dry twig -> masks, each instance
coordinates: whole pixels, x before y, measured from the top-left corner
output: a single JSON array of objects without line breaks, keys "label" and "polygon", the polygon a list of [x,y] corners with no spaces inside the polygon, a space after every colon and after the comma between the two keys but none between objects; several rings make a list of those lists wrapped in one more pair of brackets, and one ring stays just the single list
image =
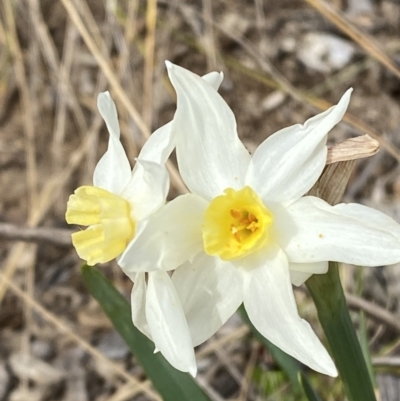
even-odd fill
[{"label": "dry twig", "polygon": [[11,224],[4,223],[0,223],[0,238],[8,240],[14,240],[30,242],[44,242],[65,247],[69,247],[72,245],[71,236],[72,231],[73,230],[42,227],[22,227]]},{"label": "dry twig", "polygon": [[360,310],[364,311],[368,315],[377,321],[382,323],[389,327],[394,329],[400,333],[400,317],[379,306],[359,297],[352,294],[347,293],[346,295],[347,303],[351,309]]}]

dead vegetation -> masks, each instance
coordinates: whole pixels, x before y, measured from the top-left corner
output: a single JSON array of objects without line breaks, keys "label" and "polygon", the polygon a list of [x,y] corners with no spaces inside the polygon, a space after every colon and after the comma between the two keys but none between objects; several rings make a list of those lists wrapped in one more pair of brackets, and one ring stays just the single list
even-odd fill
[{"label": "dead vegetation", "polygon": [[[84,287],[80,275],[80,261],[66,239],[65,207],[68,196],[77,186],[91,182],[93,169],[107,144],[107,132],[95,105],[98,92],[109,90],[117,105],[124,143],[132,162],[151,131],[172,119],[175,108],[174,92],[166,77],[164,60],[168,59],[200,74],[221,69],[226,76],[220,91],[236,114],[239,133],[251,151],[265,138],[282,127],[304,121],[315,112],[336,102],[349,86],[355,89],[346,120],[329,135],[332,143],[367,134],[379,142],[381,150],[377,155],[357,163],[344,199],[372,206],[400,221],[400,39],[400,3],[387,0],[338,0],[274,1],[108,0],[2,0],[0,7],[0,241],[0,400],[124,401],[160,400],[122,341]],[[215,400],[292,400],[290,388],[268,353],[248,335],[247,328],[236,315],[219,333],[198,350],[199,382]],[[367,327],[370,346],[378,374],[381,400],[397,400],[400,394],[399,367],[400,266],[369,269],[343,269],[343,278],[357,326],[362,309],[368,314]],[[314,384],[327,401],[344,399],[340,383],[311,373]],[[102,267],[123,294],[129,295],[131,283],[113,263]],[[312,303],[304,291],[298,291],[299,312],[318,328]],[[185,190],[172,161],[169,167],[172,178],[171,198]]]}]

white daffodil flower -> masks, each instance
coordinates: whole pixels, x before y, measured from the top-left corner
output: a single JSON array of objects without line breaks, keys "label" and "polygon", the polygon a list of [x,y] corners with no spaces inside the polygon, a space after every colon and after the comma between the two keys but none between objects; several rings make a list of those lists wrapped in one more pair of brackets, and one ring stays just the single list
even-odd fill
[{"label": "white daffodil flower", "polygon": [[137,160],[135,167],[131,170],[129,161],[120,141],[120,131],[116,107],[108,92],[103,92],[98,97],[98,108],[107,126],[109,133],[108,149],[95,167],[93,179],[93,186],[80,186],[69,199],[67,206],[66,219],[69,224],[77,224],[88,228],[72,234],[72,242],[77,251],[78,255],[90,265],[107,262],[117,257],[126,249],[127,245],[135,240],[140,229],[141,223],[158,210],[164,205],[169,188],[169,177],[164,164],[171,152],[173,147],[170,131],[171,125],[162,127],[152,135],[145,145]]},{"label": "white daffodil flower", "polygon": [[[328,260],[370,266],[400,262],[400,227],[392,219],[373,209],[355,204],[331,206],[319,198],[308,196],[303,197],[318,179],[325,165],[327,153],[327,134],[342,118],[348,106],[351,90],[347,91],[337,105],[299,125],[283,129],[266,139],[251,156],[237,136],[235,116],[220,95],[196,75],[180,67],[168,63],[169,76],[176,91],[178,104],[173,128],[176,132],[176,150],[180,172],[185,183],[192,193],[178,197],[163,208],[161,212],[149,221],[139,240],[120,259],[121,266],[134,271],[157,269],[170,270],[182,265],[174,272],[172,279],[188,320],[194,346],[205,341],[218,330],[243,302],[250,319],[260,333],[281,349],[315,370],[333,376],[337,375],[335,365],[308,323],[299,317],[290,281],[299,286],[311,275],[325,273],[328,268]],[[135,255],[135,262],[130,264],[131,256]]]},{"label": "white daffodil flower", "polygon": [[[164,164],[175,146],[174,136],[171,130],[171,121],[153,133],[143,147],[132,171],[126,154],[120,141],[120,131],[116,107],[107,91],[98,96],[98,108],[107,126],[109,133],[108,149],[96,166],[93,179],[93,186],[83,186],[78,188],[68,201],[66,219],[68,223],[89,227],[85,230],[72,234],[72,242],[79,256],[90,265],[106,262],[119,257],[125,250],[139,239],[149,217],[164,207],[169,188],[169,177]],[[197,370],[190,333],[179,298],[170,278],[166,272],[149,272],[147,285],[144,271],[136,275],[129,270],[127,274],[135,283],[132,292],[132,321],[138,328],[154,341],[156,349],[160,350],[169,362],[178,369],[195,375]],[[222,74],[213,72],[203,78],[217,89],[222,81]],[[142,329],[141,320],[143,314],[150,329]],[[179,354],[176,350],[179,343]]]},{"label": "white daffodil flower", "polygon": [[[175,145],[171,133],[171,122],[164,126],[152,134],[150,138],[144,145],[132,171],[126,154],[120,141],[120,131],[116,107],[108,92],[100,94],[98,98],[98,108],[107,126],[109,133],[108,149],[96,166],[93,179],[94,186],[82,186],[71,195],[67,205],[66,217],[67,223],[88,226],[86,230],[72,234],[72,240],[79,256],[90,265],[106,262],[118,257],[126,248],[140,237],[140,232],[149,217],[164,206],[169,188],[169,177],[164,164]],[[154,339],[156,347],[163,352],[166,358],[179,369],[196,373],[195,357],[187,323],[176,292],[169,276],[166,272],[151,272],[149,276],[149,291],[143,294],[147,302],[140,305],[149,324],[166,316],[171,320],[163,320],[165,332],[181,342],[181,354],[179,359],[172,355],[169,349],[158,343],[156,335],[149,329],[148,336]],[[132,317],[135,325],[138,314],[138,305],[135,301],[145,282],[145,273],[135,274],[127,274],[135,283],[132,293]]]}]

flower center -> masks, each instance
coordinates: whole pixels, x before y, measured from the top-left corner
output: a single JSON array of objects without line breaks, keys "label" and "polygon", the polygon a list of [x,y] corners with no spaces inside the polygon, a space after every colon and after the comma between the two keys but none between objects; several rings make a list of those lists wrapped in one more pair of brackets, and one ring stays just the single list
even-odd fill
[{"label": "flower center", "polygon": [[70,196],[67,206],[66,217],[66,221],[70,224],[77,224],[89,227],[85,230],[72,234],[72,241],[80,258],[87,261],[87,265],[94,265],[97,263],[104,263],[113,259],[123,252],[135,233],[135,222],[132,218],[130,204],[124,199],[101,188],[90,186],[82,186],[77,189],[74,194]]},{"label": "flower center", "polygon": [[262,201],[258,196],[250,187],[247,186],[238,191],[231,188],[226,189],[223,195],[215,197],[211,202],[205,213],[203,228],[203,240],[205,252],[210,255],[218,256],[224,260],[231,260],[240,258],[246,256],[259,249],[267,243],[269,239],[269,228],[273,221],[273,215],[265,206]]}]

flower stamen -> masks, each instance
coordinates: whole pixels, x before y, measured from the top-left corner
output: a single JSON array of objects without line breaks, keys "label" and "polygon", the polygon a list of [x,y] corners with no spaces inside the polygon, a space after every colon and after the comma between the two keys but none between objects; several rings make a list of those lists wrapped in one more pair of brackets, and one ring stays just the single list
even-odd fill
[{"label": "flower stamen", "polygon": [[239,191],[229,188],[224,191],[224,195],[214,198],[206,211],[203,229],[203,239],[205,251],[210,255],[217,255],[224,260],[231,260],[240,258],[253,252],[266,244],[269,238],[269,228],[273,221],[273,217],[271,213],[265,206],[262,201],[250,187],[245,187]]}]

